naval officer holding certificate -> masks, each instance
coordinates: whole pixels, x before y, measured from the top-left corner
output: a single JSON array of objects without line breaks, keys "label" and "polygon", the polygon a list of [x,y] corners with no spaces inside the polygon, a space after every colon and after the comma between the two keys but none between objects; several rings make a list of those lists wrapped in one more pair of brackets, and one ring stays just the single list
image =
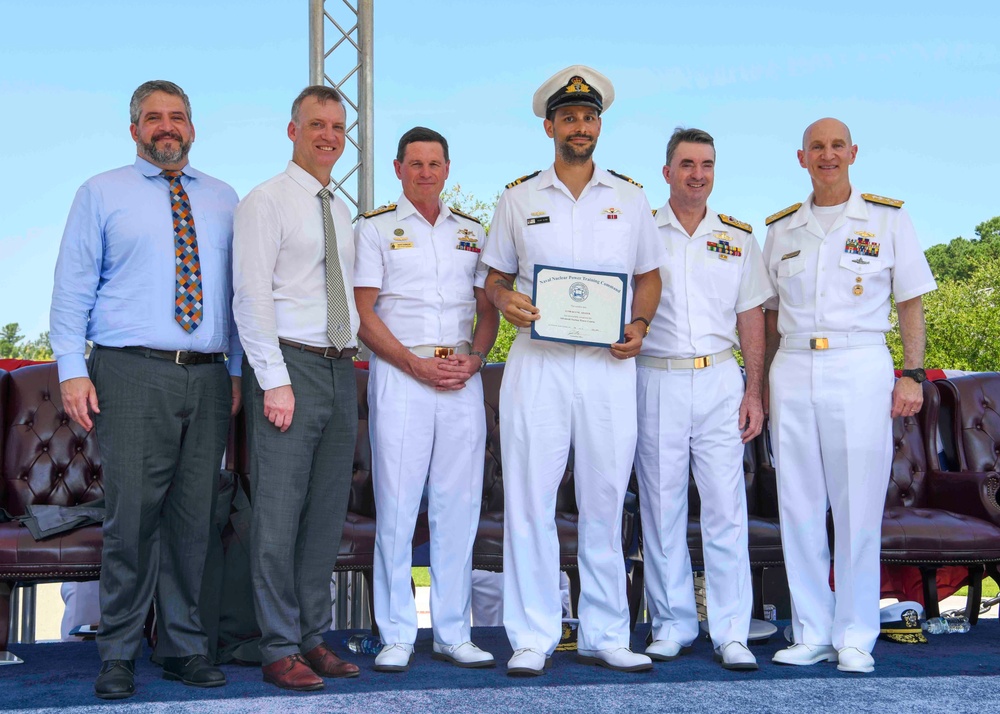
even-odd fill
[{"label": "naval officer holding certificate", "polygon": [[[601,130],[601,113],[610,106],[615,93],[609,80],[591,68],[576,65],[554,75],[535,94],[533,108],[555,146],[555,163],[546,170],[512,182],[500,197],[482,259],[491,269],[486,282],[487,296],[519,331],[508,356],[500,392],[501,446],[505,496],[504,561],[504,624],[515,654],[508,663],[508,675],[540,675],[560,638],[559,547],[554,518],[556,494],[573,446],[576,496],[579,509],[580,626],[578,660],[628,672],[652,668],[650,658],[629,651],[629,622],[621,541],[622,506],[634,455],[637,430],[635,359],[659,301],[661,283],[658,268],[667,258],[646,199],[638,184],[596,166],[591,158]],[[553,290],[556,299],[533,299],[536,268],[543,267],[537,288],[559,283],[543,279],[567,273],[584,277],[589,271],[610,284],[609,274],[620,274],[623,298],[610,328],[615,335],[596,340],[552,341],[552,326],[572,316],[573,305],[588,305],[605,291],[584,280],[568,281],[573,290]],[[581,323],[603,324],[596,311],[578,314]]]},{"label": "naval officer holding certificate", "polygon": [[536,339],[559,341],[603,347],[613,343],[624,343],[625,298],[628,286],[627,274],[580,270],[567,270],[536,264],[534,274],[533,304],[539,308],[539,319],[531,324],[531,338]]}]

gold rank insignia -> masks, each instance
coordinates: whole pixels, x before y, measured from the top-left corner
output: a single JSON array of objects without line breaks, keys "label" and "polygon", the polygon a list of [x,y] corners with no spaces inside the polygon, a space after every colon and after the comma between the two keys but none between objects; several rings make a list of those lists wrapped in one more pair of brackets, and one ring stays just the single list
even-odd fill
[{"label": "gold rank insignia", "polygon": [[607,219],[611,220],[616,219],[621,215],[621,211],[618,208],[612,207],[603,209],[601,213],[606,216]]},{"label": "gold rank insignia", "polygon": [[450,207],[451,214],[457,215],[472,221],[478,224],[481,224],[481,221],[477,218],[473,216],[463,212],[454,207]]},{"label": "gold rank insignia", "polygon": [[375,216],[392,211],[396,210],[397,205],[393,203],[391,204],[387,204],[367,212],[361,214],[362,217],[369,219]]},{"label": "gold rank insignia", "polygon": [[801,201],[800,203],[796,203],[769,216],[765,220],[765,224],[769,226],[773,223],[797,211],[802,205]]},{"label": "gold rank insignia", "polygon": [[724,214],[719,214],[719,219],[724,223],[739,229],[748,233],[752,233],[753,231],[751,225]]},{"label": "gold rank insignia", "polygon": [[510,189],[520,184],[533,178],[542,172],[539,170],[521,177],[505,185],[505,189]]},{"label": "gold rank insignia", "polygon": [[631,178],[625,175],[619,173],[615,171],[608,169],[607,171],[612,175],[627,182],[636,186],[641,189],[643,186]]},{"label": "gold rank insignia", "polygon": [[657,214],[657,210],[659,209],[652,209],[652,215],[655,217]]},{"label": "gold rank insignia", "polygon": [[861,195],[865,201],[895,208],[902,208],[904,201],[873,194],[866,193]]}]

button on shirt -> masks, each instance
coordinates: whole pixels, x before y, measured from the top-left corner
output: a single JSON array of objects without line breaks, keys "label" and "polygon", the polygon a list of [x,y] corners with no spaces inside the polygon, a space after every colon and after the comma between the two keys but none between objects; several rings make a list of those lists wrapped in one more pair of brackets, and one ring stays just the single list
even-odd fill
[{"label": "button on shirt", "polygon": [[233,212],[239,198],[230,186],[189,166],[184,167],[181,182],[190,199],[198,246],[202,277],[204,313],[200,326],[189,334],[175,320],[176,269],[175,264],[175,241],[168,179],[159,175],[162,170],[139,156],[133,164],[91,177],[78,191],[68,216],[56,266],[50,320],[50,338],[61,381],[88,376],[84,355],[87,340],[110,347],[138,346],[167,351],[180,350],[229,354],[228,368],[231,375],[240,376],[242,350],[232,315],[231,249],[233,234]]},{"label": "button on shirt", "polygon": [[813,193],[796,212],[773,223],[769,229],[763,253],[769,276],[778,295],[765,302],[766,309],[779,309],[778,332],[784,336],[821,336],[825,334],[859,332],[885,332],[889,330],[890,293],[901,303],[937,288],[907,212],[903,209],[868,202],[853,188],[843,213],[833,224],[826,236],[812,210]]},{"label": "button on shirt", "polygon": [[655,221],[669,261],[659,268],[663,287],[658,308],[649,333],[643,341],[641,355],[680,359],[714,354],[739,345],[736,333],[736,314],[762,305],[766,299],[774,295],[756,239],[752,234],[722,222],[711,207],[691,237],[674,214],[668,202],[656,212]]},{"label": "button on shirt", "polygon": [[367,218],[359,218],[356,228],[355,286],[380,289],[374,311],[403,346],[434,345],[454,345],[471,340],[476,304],[473,287],[484,287],[487,268],[478,258],[486,240],[480,223],[455,214],[441,201],[439,205],[439,216],[432,227],[405,196],[401,196],[395,209]]},{"label": "button on shirt", "polygon": [[[491,226],[490,238],[482,256],[484,263],[504,273],[516,274],[519,291],[531,296],[536,263],[571,269],[584,269],[632,274],[642,274],[658,268],[666,259],[664,248],[657,234],[650,207],[642,189],[595,166],[593,177],[576,201],[553,167],[503,192],[499,200]],[[631,319],[631,284],[626,301],[626,323]]]},{"label": "button on shirt", "polygon": [[[291,384],[278,341],[279,337],[316,347],[328,347],[325,243],[321,200],[317,194],[325,186],[291,160],[285,171],[254,188],[239,204],[235,212],[234,269],[234,311],[246,355],[263,390]],[[356,336],[360,323],[353,294],[354,245],[350,211],[339,197],[333,196],[331,203],[340,260],[335,269],[342,272],[351,321],[351,334]],[[345,346],[356,347],[357,339],[353,339]]]}]

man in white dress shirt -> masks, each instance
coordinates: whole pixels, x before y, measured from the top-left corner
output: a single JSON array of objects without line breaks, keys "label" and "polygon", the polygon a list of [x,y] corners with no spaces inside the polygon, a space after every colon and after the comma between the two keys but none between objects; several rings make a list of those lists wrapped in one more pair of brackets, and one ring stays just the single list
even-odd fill
[{"label": "man in white dress shirt", "polygon": [[353,292],[354,245],[349,209],[332,193],[331,170],[345,147],[345,112],[339,93],[328,86],[308,86],[293,103],[287,133],[293,144],[293,156],[285,171],[253,189],[237,206],[234,231],[234,311],[237,323],[246,333],[244,394],[250,450],[253,507],[251,565],[256,614],[262,633],[260,645],[264,680],[284,689],[321,690],[324,677],[354,677],[359,668],[336,657],[321,638],[331,625],[329,584],[338,551],[351,483],[358,414],[353,357],[357,352],[358,317]]},{"label": "man in white dress shirt", "polygon": [[493,667],[494,658],[471,642],[470,626],[472,549],[479,522],[486,433],[481,372],[496,336],[500,317],[482,290],[487,270],[478,258],[486,239],[479,221],[445,205],[440,197],[451,168],[447,141],[439,132],[417,126],[400,137],[394,168],[404,190],[398,201],[365,214],[356,225],[355,296],[361,318],[360,336],[373,352],[368,389],[374,492],[377,512],[374,575],[375,617],[384,646],[374,661],[376,671],[397,672],[408,670],[417,633],[416,609],[411,588],[411,543],[424,485],[428,483],[428,517],[430,526],[431,606],[434,633],[433,656],[463,667]]},{"label": "man in white dress shirt", "polygon": [[[879,609],[881,525],[892,458],[892,417],[913,415],[921,408],[925,333],[921,296],[937,287],[902,201],[858,192],[850,183],[849,170],[858,153],[846,124],[828,117],[808,126],[797,159],[810,175],[813,191],[807,199],[770,216],[763,257],[778,295],[765,303],[772,445],[775,451],[782,542],[792,604],[793,645],[774,654],[774,663],[800,666],[835,660],[842,672],[866,673],[875,669],[871,652],[880,631]],[[892,358],[884,343],[889,324],[890,295],[895,297],[903,346],[903,376],[894,383]],[[836,593],[829,586],[828,506],[832,513],[835,533],[834,574]]]},{"label": "man in white dress shirt", "polygon": [[[663,175],[670,188],[670,198],[654,216],[670,260],[660,270],[663,288],[659,307],[637,361],[638,434],[636,461],[644,539],[645,584],[654,640],[645,651],[654,660],[671,661],[687,650],[699,633],[687,536],[689,472],[693,474],[701,500],[700,521],[705,562],[709,628],[717,659],[729,670],[756,670],[757,664],[747,645],[752,604],[743,459],[745,444],[762,431],[761,392],[764,355],[764,320],[761,305],[773,292],[751,226],[707,207],[714,184],[715,150],[713,137],[700,129],[676,129],[668,143]],[[746,368],[746,388],[732,349],[740,348]]]}]

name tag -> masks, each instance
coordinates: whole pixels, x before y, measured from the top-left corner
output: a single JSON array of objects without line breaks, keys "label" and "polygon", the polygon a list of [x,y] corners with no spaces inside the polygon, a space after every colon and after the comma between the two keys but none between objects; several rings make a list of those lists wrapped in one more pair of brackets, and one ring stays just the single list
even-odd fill
[{"label": "name tag", "polygon": [[541,216],[539,217],[532,217],[527,219],[527,225],[531,226],[534,225],[549,223],[551,218],[548,216]]},{"label": "name tag", "polygon": [[390,249],[395,250],[413,248],[415,244],[411,241],[394,241],[390,243]]}]

